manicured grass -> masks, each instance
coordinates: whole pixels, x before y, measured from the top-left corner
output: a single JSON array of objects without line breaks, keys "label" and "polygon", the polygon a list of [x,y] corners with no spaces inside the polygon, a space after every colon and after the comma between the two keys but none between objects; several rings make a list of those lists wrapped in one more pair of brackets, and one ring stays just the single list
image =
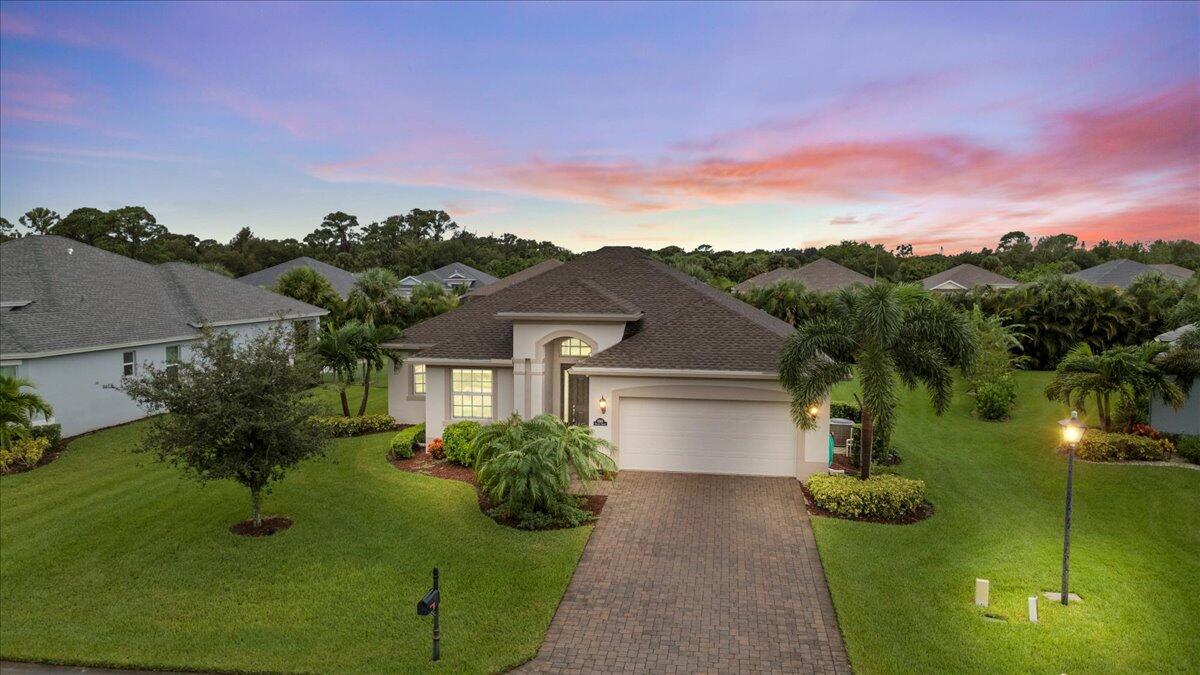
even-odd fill
[{"label": "manicured grass", "polygon": [[229,525],[248,516],[248,494],[232,483],[194,484],[168,467],[129,452],[145,425],[140,423],[80,438],[54,463],[25,474],[0,478],[0,654],[1,658],[173,669],[334,672],[429,670],[431,619],[415,617],[415,603],[429,585],[431,567],[441,567],[443,592],[441,672],[495,672],[533,657],[586,542],[591,528],[532,533],[501,527],[480,513],[472,489],[465,484],[396,471],[384,459],[390,433],[340,440],[327,458],[312,461],[291,474],[266,500],[265,513],[291,516],[296,525],[270,538],[246,539],[228,533]]},{"label": "manicured grass", "polygon": [[[384,414],[388,413],[387,398],[387,382],[390,366],[373,372],[366,414]],[[326,383],[313,390],[316,398],[330,415],[342,415],[342,410],[337,385],[333,383],[332,375],[327,375],[323,378]],[[347,394],[351,415],[357,415],[358,409],[362,399],[363,388],[361,380],[347,388]]]},{"label": "manicured grass", "polygon": [[[1176,468],[1076,464],[1071,586],[1085,601],[1066,608],[1039,597],[1039,625],[1027,621],[1026,597],[1059,588],[1066,460],[1053,452],[1059,420],[1068,412],[1042,396],[1047,373],[1020,373],[1020,399],[1012,420],[997,424],[974,420],[969,413],[970,399],[960,393],[952,410],[936,418],[923,391],[903,393],[896,440],[904,459],[897,472],[925,480],[937,513],[929,520],[913,525],[888,526],[815,518],[814,529],[853,667],[864,673],[935,672],[1200,672],[1200,472]],[[989,623],[972,603],[975,578],[991,579],[992,613],[1004,616],[1005,622]],[[836,399],[848,400],[849,385],[834,394]]]}]

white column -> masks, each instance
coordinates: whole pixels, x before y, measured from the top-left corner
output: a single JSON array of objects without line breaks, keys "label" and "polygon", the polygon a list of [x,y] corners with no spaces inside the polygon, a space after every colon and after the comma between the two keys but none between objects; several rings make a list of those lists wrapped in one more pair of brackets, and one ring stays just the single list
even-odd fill
[{"label": "white column", "polygon": [[529,365],[529,376],[528,380],[530,408],[527,417],[533,417],[545,412],[545,363],[541,360],[532,360]]}]

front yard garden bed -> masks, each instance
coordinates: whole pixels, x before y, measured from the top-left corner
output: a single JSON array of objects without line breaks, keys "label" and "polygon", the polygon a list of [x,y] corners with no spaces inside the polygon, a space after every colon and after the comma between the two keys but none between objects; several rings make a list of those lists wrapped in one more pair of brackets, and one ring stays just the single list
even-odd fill
[{"label": "front yard garden bed", "polygon": [[262,518],[260,524],[256,527],[251,519],[237,523],[230,527],[230,532],[237,535],[249,537],[259,537],[270,536],[287,529],[293,525],[292,519],[282,516],[269,516]]},{"label": "front yard garden bed", "polygon": [[[901,525],[911,524],[922,521],[932,516],[934,512],[933,505],[927,501],[918,508],[895,519],[889,519],[870,517],[854,517],[838,515],[817,505],[809,489],[802,482],[801,487],[804,496],[808,513],[813,516],[827,518],[880,524]],[[853,474],[846,474],[857,476],[857,468]]]}]

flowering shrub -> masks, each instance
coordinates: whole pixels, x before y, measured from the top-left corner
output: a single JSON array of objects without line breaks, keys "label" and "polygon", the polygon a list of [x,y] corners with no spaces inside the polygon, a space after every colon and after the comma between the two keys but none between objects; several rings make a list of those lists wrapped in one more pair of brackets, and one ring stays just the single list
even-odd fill
[{"label": "flowering shrub", "polygon": [[443,439],[439,437],[430,441],[427,447],[427,451],[430,456],[436,459],[445,459],[445,444]]},{"label": "flowering shrub", "polygon": [[1134,435],[1146,437],[1153,439],[1160,439],[1163,437],[1161,433],[1148,424],[1142,423],[1135,423],[1131,429],[1131,433]]},{"label": "flowering shrub", "polygon": [[33,469],[42,458],[44,454],[51,446],[50,440],[46,438],[28,437],[15,440],[8,448],[0,448],[0,471],[6,472],[14,470]]}]

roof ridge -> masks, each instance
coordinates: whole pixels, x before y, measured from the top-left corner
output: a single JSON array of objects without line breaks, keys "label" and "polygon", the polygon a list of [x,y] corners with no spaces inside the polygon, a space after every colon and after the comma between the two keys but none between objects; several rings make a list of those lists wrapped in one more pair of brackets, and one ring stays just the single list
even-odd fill
[{"label": "roof ridge", "polygon": [[193,322],[204,323],[205,319],[185,285],[175,272],[174,267],[167,267],[170,263],[164,263],[155,267],[156,271],[163,280],[174,309],[182,315],[184,319]]},{"label": "roof ridge", "polygon": [[[642,253],[643,260],[648,261],[657,271],[671,277],[688,288],[696,295],[710,301],[727,311],[746,319],[771,333],[784,337],[789,336],[794,329],[791,325],[773,316],[707,284],[673,267]],[[668,321],[673,321],[678,312],[672,312]]]}]

